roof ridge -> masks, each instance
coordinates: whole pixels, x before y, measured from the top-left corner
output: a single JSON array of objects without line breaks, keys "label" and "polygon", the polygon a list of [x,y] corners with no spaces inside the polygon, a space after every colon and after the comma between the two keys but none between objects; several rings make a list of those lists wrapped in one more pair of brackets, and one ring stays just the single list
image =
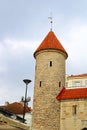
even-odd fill
[{"label": "roof ridge", "polygon": [[70,77],[78,77],[81,76],[79,77],[87,76],[87,73],[81,73],[83,74],[78,74],[67,76]]}]

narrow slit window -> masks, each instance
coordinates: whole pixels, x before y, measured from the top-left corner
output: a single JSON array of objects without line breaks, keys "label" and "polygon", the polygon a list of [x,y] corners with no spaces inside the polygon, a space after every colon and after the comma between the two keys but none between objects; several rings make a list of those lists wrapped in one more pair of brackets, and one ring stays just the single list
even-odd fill
[{"label": "narrow slit window", "polygon": [[42,86],[42,82],[41,80],[39,86],[41,87]]},{"label": "narrow slit window", "polygon": [[77,113],[77,105],[73,105],[72,109],[73,115],[76,115]]},{"label": "narrow slit window", "polygon": [[52,61],[50,61],[50,67],[52,67]]},{"label": "narrow slit window", "polygon": [[61,87],[61,82],[59,80],[59,87]]}]

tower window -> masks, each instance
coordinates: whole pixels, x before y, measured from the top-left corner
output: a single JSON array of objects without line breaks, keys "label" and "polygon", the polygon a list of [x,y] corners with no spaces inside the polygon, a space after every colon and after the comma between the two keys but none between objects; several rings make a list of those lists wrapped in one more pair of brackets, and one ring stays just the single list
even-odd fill
[{"label": "tower window", "polygon": [[52,61],[50,61],[50,67],[52,67]]},{"label": "tower window", "polygon": [[61,87],[61,82],[59,80],[59,87]]},{"label": "tower window", "polygon": [[72,114],[75,115],[77,114],[77,105],[73,105],[72,110]]},{"label": "tower window", "polygon": [[42,82],[41,80],[39,86],[41,87],[42,86]]}]

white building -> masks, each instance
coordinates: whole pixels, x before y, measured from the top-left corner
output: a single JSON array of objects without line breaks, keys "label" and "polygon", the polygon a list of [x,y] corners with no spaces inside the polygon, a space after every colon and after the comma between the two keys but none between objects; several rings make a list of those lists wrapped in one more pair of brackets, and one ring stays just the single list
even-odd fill
[{"label": "white building", "polygon": [[87,73],[83,74],[73,75],[66,75],[66,85],[68,88],[72,88],[73,86],[73,88],[80,87],[87,87]]}]

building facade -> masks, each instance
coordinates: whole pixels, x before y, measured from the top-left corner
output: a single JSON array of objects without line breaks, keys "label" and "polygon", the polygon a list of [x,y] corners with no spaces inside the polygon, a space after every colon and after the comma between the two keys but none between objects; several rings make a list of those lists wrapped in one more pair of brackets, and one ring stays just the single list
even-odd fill
[{"label": "building facade", "polygon": [[87,87],[87,73],[83,74],[73,75],[66,75],[66,87],[70,88],[74,87],[72,88],[83,87]]},{"label": "building facade", "polygon": [[59,94],[58,93],[57,99],[60,103],[60,129],[58,130],[87,130],[87,88],[83,87],[85,88],[80,87],[82,88],[65,88],[65,86]]},{"label": "building facade", "polygon": [[[37,130],[87,130],[87,86],[86,88],[87,80],[87,75],[81,76],[83,75],[71,76],[65,77],[66,71],[65,62],[68,56],[68,55],[64,48],[61,44],[60,42],[55,35],[54,32],[50,31],[34,53],[34,56],[36,60],[35,73],[34,92],[33,110],[32,123],[32,129]],[[67,85],[66,86],[66,87],[63,86]],[[66,84],[65,82],[66,79]]]}]

